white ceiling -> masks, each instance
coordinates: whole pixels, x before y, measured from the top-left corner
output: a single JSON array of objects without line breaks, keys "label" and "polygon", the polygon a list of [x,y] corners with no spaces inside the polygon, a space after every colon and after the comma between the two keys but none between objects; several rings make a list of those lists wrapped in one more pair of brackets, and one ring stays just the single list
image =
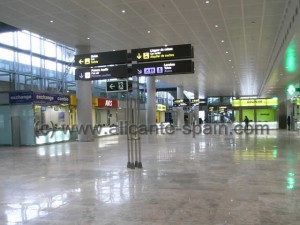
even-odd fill
[{"label": "white ceiling", "polygon": [[[195,74],[156,77],[160,80],[174,86],[182,85],[186,91],[198,92],[200,97],[215,96],[225,96],[270,95],[274,94],[269,88],[279,89],[286,84],[280,81],[280,73],[271,74],[268,70],[272,62],[271,57],[277,36],[284,17],[286,7],[289,0],[210,0],[208,5],[204,0],[0,0],[0,21],[27,30],[37,33],[46,37],[73,47],[80,45],[91,45],[92,52],[96,52],[139,48],[190,43],[194,46],[195,58]],[[271,80],[275,80],[272,84]]]}]

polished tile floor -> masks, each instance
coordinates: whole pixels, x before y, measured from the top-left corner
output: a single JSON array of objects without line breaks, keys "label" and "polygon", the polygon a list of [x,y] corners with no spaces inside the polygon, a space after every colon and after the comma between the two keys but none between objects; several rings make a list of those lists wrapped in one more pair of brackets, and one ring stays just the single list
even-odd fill
[{"label": "polished tile floor", "polygon": [[0,225],[99,225],[222,225],[300,225],[300,133],[283,131],[273,131],[267,135],[244,134],[239,135],[186,135],[179,133],[172,135],[142,135],[142,155],[143,169],[127,170],[127,136],[111,136],[98,138],[93,142],[72,142],[30,147],[0,147]]}]

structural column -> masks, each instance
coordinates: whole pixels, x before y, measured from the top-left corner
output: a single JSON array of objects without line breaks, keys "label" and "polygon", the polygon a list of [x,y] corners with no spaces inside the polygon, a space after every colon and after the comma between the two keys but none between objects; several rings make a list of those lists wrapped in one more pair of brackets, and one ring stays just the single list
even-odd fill
[{"label": "structural column", "polygon": [[156,124],[156,90],[155,77],[147,77],[146,83],[147,85],[147,93],[146,112],[146,118],[147,126],[154,125]]},{"label": "structural column", "polygon": [[[194,108],[194,124],[197,125],[199,124],[199,105],[195,105]],[[199,97],[199,95],[198,97],[199,93],[200,92],[196,91],[194,93],[194,99],[198,99]]]},{"label": "structural column", "polygon": [[[177,107],[177,117],[176,126],[179,127],[184,126],[184,112],[183,107]],[[183,91],[183,86],[178,86],[177,89],[177,99],[182,99],[184,98]]]},{"label": "structural column", "polygon": [[287,102],[288,102],[287,98],[287,94],[286,92],[282,92],[282,94],[281,92],[279,97],[278,95],[278,115],[279,129],[286,129],[287,127],[287,116],[290,115],[290,112],[288,112],[288,106]]},{"label": "structural column", "polygon": [[[91,81],[85,81],[77,80],[76,83],[76,87],[77,109],[77,123],[79,127],[84,125],[84,132],[80,132],[78,135],[78,140],[84,142],[86,142],[93,141],[92,124],[92,85]],[[90,46],[77,46],[77,54],[86,54],[90,53]]]}]

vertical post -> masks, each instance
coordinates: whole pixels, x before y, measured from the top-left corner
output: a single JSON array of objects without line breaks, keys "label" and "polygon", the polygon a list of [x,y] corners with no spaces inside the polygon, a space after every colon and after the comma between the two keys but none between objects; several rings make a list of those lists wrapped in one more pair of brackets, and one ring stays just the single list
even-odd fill
[{"label": "vertical post", "polygon": [[156,123],[156,92],[155,81],[155,77],[147,77],[147,98],[146,111],[146,115],[147,125],[149,129],[151,125],[155,125]]},{"label": "vertical post", "polygon": [[128,159],[127,168],[130,168],[131,167],[130,162],[130,136],[129,131],[130,133],[129,118],[130,118],[129,115],[129,92],[127,92],[126,97],[126,121],[125,128],[127,132],[127,143]]},{"label": "vertical post", "polygon": [[[130,140],[131,150],[131,154],[130,167],[131,169],[135,169],[134,160],[133,141],[134,141],[132,129],[131,129],[130,130]],[[130,127],[132,128],[133,122],[133,110],[132,112],[133,107],[132,98],[130,98],[130,105],[129,103],[130,107]]]},{"label": "vertical post", "polygon": [[[182,107],[177,107],[177,119],[176,123],[177,127],[183,126],[184,124],[184,111]],[[177,89],[177,99],[183,99],[183,86],[178,86]]]},{"label": "vertical post", "polygon": [[138,168],[142,168],[141,155],[141,143],[140,128],[139,130],[140,124],[140,99],[139,82],[139,78],[141,77],[137,76],[137,125],[138,129],[137,133],[138,145],[138,153],[139,151],[138,157],[139,155],[138,162]]},{"label": "vertical post", "polygon": [[[85,141],[90,142],[88,141],[93,141],[92,120],[92,86],[91,81],[82,81],[78,80],[76,81],[76,85],[77,91],[76,89],[77,107],[77,123],[79,127],[81,126],[85,126],[85,127],[89,126],[90,129],[86,129],[85,128],[86,132],[82,132],[78,134],[78,140],[83,142]],[[90,52],[90,47],[88,46],[79,46],[77,49],[78,54],[86,54]]]}]

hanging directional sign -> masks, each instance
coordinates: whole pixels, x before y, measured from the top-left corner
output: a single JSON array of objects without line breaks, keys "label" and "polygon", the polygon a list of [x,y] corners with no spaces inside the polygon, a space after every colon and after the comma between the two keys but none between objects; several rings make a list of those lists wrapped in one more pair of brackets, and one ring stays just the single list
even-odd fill
[{"label": "hanging directional sign", "polygon": [[119,66],[108,67],[88,68],[80,68],[75,70],[75,80],[97,80],[115,78],[126,78],[128,75],[128,70],[127,65],[117,65]]},{"label": "hanging directional sign", "polygon": [[126,50],[123,50],[119,51],[106,52],[87,54],[75,55],[75,61],[74,66],[77,67],[87,67],[103,65],[118,64],[123,64],[127,63],[128,58]]},{"label": "hanging directional sign", "polygon": [[109,92],[124,92],[128,91],[128,84],[127,80],[117,80],[115,81],[108,81],[106,84],[106,91]]},{"label": "hanging directional sign", "polygon": [[132,49],[131,52],[132,61],[142,62],[155,61],[171,60],[176,59],[180,59],[193,58],[193,49],[191,45],[192,44],[186,44],[182,45],[176,45],[170,46],[164,47],[166,46],[149,48],[136,49]]},{"label": "hanging directional sign", "polygon": [[180,60],[182,61],[178,61],[158,62],[147,63],[137,64],[132,64],[132,72],[134,75],[149,76],[170,75],[177,74],[181,74],[194,73],[194,62],[191,60]]}]

